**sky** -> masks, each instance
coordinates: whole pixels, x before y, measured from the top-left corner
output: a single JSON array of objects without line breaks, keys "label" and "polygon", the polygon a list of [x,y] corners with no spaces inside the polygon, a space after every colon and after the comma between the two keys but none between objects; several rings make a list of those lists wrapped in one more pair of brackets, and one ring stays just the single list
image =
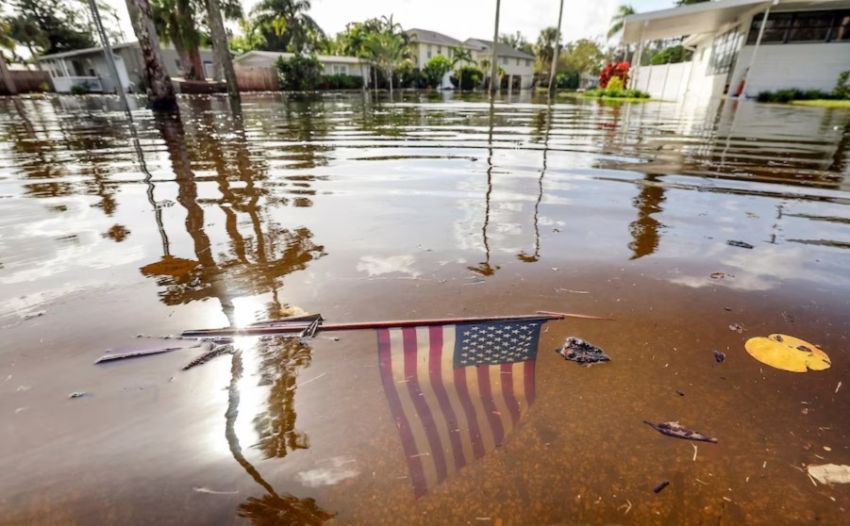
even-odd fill
[{"label": "sky", "polygon": [[[437,31],[461,40],[471,37],[492,39],[496,0],[312,0],[311,14],[327,34],[334,35],[345,28],[346,23],[391,14],[405,29],[419,28]],[[604,37],[612,17],[620,4],[629,3],[639,12],[673,7],[674,0],[580,0],[565,0],[562,30],[565,41],[587,38]],[[547,26],[553,26],[557,23],[559,0],[501,0],[500,33],[522,32],[529,41],[534,42],[541,29]],[[121,0],[108,0],[116,9],[122,18],[122,28],[128,39],[133,40],[133,32],[127,17],[125,3]],[[257,0],[243,0],[243,5],[247,13]]]}]

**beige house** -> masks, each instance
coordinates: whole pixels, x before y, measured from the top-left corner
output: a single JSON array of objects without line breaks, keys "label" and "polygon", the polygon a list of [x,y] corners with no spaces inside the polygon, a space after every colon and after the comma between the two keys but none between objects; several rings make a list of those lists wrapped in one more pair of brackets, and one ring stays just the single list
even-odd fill
[{"label": "beige house", "polygon": [[[436,55],[443,55],[450,59],[454,58],[452,48],[463,47],[469,50],[476,64],[481,65],[482,61],[489,63],[492,57],[492,41],[480,39],[468,39],[462,42],[447,35],[434,31],[415,28],[407,31],[414,51],[414,63],[417,68],[421,68]],[[516,49],[506,44],[498,43],[496,50],[499,65],[509,78],[509,83],[516,77],[521,88],[530,88],[533,80],[534,56]],[[443,79],[442,87],[450,88],[449,73]]]},{"label": "beige house", "polygon": [[[357,57],[347,56],[315,55],[323,67],[323,73],[327,75],[341,74],[369,78],[371,71],[369,63]],[[294,53],[263,51],[251,51],[238,56],[234,60],[234,65],[240,68],[247,69],[255,68],[260,69],[273,68],[278,59],[290,60]]]},{"label": "beige house", "polygon": [[[498,64],[509,78],[509,86],[512,82],[512,77],[519,77],[519,84],[522,89],[530,88],[532,84],[534,71],[534,56],[502,43],[496,43],[496,54]],[[489,63],[493,53],[493,41],[469,38],[464,42],[464,46],[471,50],[474,58],[479,64],[485,60]]]}]

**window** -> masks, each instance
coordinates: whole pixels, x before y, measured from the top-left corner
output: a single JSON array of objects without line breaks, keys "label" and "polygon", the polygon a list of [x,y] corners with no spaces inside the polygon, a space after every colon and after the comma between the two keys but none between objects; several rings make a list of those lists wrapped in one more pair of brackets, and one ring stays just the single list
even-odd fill
[{"label": "window", "polygon": [[832,14],[827,12],[826,14],[814,13],[802,13],[795,16],[788,36],[788,42],[808,42],[825,41],[829,35],[833,17]]},{"label": "window", "polygon": [[427,53],[427,58],[429,58],[429,60],[432,56],[432,51],[429,49]]},{"label": "window", "polygon": [[833,27],[830,39],[831,41],[850,42],[850,12],[846,13],[840,13],[836,18]]},{"label": "window", "polygon": [[717,75],[730,72],[737,54],[738,49],[740,45],[741,35],[737,30],[731,30],[714,39],[712,43],[711,54],[709,60],[708,70],[710,75]]},{"label": "window", "polygon": [[437,54],[442,54],[442,48],[441,46],[437,46]]},{"label": "window", "polygon": [[501,61],[503,65],[507,65],[508,63],[508,59],[506,57],[502,57],[502,59]]},{"label": "window", "polygon": [[526,59],[526,65],[527,67],[531,67],[532,64],[530,59]]},{"label": "window", "polygon": [[[850,11],[842,10],[827,10],[788,13],[778,13],[770,14],[767,21],[761,43],[774,43],[833,42],[850,42]],[[764,14],[760,13],[754,16],[747,39],[747,44],[752,46],[756,43]]]},{"label": "window", "polygon": [[332,73],[335,75],[348,75],[349,71],[348,70],[348,66],[343,64],[334,64],[332,67]]},{"label": "window", "polygon": [[516,60],[516,65],[519,66],[520,66],[520,60],[518,57]]}]

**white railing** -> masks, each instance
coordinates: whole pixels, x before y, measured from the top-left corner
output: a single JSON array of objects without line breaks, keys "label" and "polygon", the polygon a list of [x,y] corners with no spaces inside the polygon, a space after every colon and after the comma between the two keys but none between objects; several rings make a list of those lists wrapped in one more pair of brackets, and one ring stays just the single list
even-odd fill
[{"label": "white railing", "polygon": [[71,77],[53,77],[52,79],[56,92],[63,93],[67,93],[71,92],[74,86],[78,86],[89,92],[103,92],[103,86],[100,79],[97,77],[85,76],[73,76]]}]

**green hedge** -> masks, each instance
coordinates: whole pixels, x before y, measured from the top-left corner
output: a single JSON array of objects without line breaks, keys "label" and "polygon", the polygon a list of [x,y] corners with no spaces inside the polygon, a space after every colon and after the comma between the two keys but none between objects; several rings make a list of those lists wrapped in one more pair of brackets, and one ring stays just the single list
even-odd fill
[{"label": "green hedge", "polygon": [[333,75],[323,75],[317,87],[319,89],[328,89],[332,90],[347,89],[359,89],[363,87],[363,81],[362,77],[353,75],[339,74],[335,74]]}]

